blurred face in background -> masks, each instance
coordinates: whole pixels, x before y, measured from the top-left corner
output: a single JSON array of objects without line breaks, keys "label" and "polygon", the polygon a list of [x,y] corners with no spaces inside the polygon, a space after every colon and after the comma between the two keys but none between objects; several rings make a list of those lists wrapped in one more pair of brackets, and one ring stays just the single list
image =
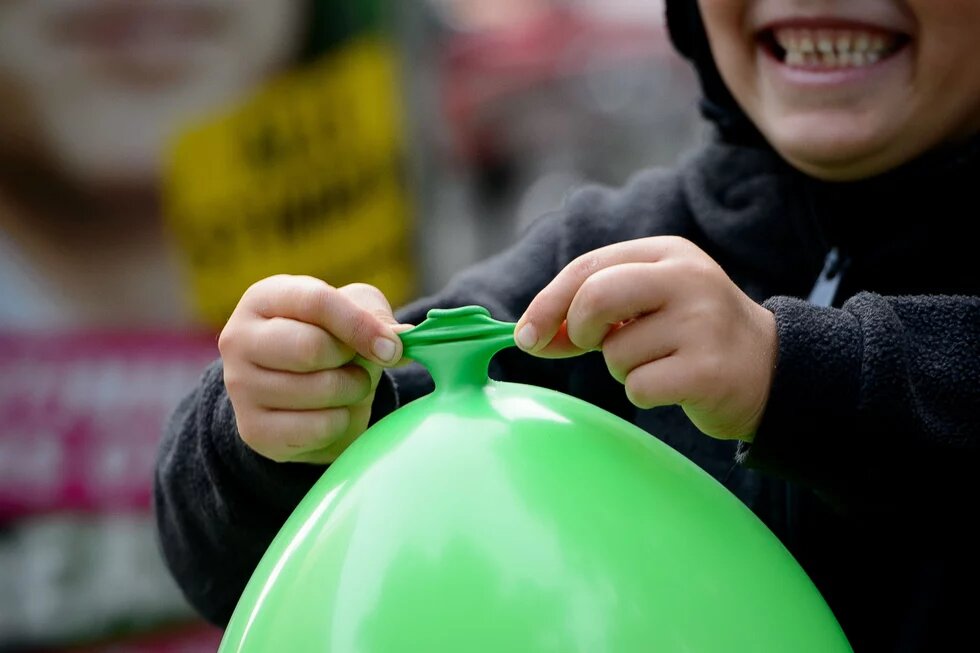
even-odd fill
[{"label": "blurred face in background", "polygon": [[302,44],[309,0],[0,0],[0,159],[24,160],[50,167],[86,186],[144,187],[155,183],[165,143],[183,123],[242,95],[273,72],[289,64]]}]

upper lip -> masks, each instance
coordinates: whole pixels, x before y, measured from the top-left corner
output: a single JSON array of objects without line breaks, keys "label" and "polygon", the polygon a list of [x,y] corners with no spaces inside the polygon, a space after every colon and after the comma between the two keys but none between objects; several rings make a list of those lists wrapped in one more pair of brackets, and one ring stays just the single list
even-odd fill
[{"label": "upper lip", "polygon": [[825,18],[816,17],[812,18],[797,18],[776,20],[765,24],[757,31],[762,32],[788,28],[817,30],[822,29],[833,29],[878,32],[886,32],[902,34],[907,33],[900,29],[896,29],[877,24],[860,21],[836,18]]},{"label": "upper lip", "polygon": [[[755,34],[780,28],[815,29],[845,29],[888,32],[911,36],[913,23],[902,12],[875,12],[874,16],[867,12],[847,11],[828,13],[822,13],[800,11],[794,12],[766,12],[766,6],[761,6],[758,15],[751,17]],[[861,4],[857,3],[856,9],[861,9]]]},{"label": "upper lip", "polygon": [[214,32],[223,18],[219,8],[210,2],[125,2],[110,0],[103,2],[80,2],[68,9],[55,15],[48,26],[57,39],[70,43],[101,46],[110,46],[141,38],[150,29],[156,33],[167,33],[190,39]]}]

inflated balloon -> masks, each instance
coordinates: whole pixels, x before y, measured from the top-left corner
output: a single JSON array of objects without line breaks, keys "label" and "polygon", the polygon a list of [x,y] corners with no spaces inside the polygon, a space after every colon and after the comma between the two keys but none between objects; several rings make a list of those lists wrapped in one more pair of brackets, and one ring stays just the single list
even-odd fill
[{"label": "inflated balloon", "polygon": [[433,311],[424,323],[403,335],[406,355],[428,366],[437,386],[434,392],[393,412],[370,428],[325,472],[283,527],[255,571],[238,604],[221,644],[221,652],[595,652],[845,652],[851,650],[836,620],[811,581],[774,535],[733,495],[693,463],[637,427],[578,399],[539,387],[489,381],[486,368],[493,353],[513,344],[513,324],[496,323],[482,307]]}]

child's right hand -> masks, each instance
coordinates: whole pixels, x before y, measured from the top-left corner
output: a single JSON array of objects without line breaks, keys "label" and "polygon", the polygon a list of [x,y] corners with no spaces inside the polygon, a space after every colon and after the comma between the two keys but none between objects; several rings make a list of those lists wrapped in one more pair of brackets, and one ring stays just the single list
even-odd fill
[{"label": "child's right hand", "polygon": [[313,277],[277,275],[255,283],[245,293],[219,336],[218,346],[223,360],[225,384],[233,407],[240,436],[246,444],[262,456],[281,462],[331,463],[366,428],[382,366],[396,365],[402,354],[402,344],[395,332],[408,328],[398,324],[384,295],[372,286],[357,283],[336,289]]}]

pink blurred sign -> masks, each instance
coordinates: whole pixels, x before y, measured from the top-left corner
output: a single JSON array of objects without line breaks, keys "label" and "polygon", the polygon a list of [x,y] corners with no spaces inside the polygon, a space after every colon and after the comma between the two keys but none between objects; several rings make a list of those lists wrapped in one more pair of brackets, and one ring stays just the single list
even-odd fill
[{"label": "pink blurred sign", "polygon": [[114,640],[106,643],[65,649],[47,650],[39,653],[214,653],[218,648],[222,634],[221,630],[205,624],[200,624],[195,626],[129,639]]},{"label": "pink blurred sign", "polygon": [[218,355],[213,333],[121,332],[64,333],[0,332],[0,523],[31,514],[66,511],[116,512],[149,510],[155,454],[165,422],[182,397],[193,388],[207,364]]}]

